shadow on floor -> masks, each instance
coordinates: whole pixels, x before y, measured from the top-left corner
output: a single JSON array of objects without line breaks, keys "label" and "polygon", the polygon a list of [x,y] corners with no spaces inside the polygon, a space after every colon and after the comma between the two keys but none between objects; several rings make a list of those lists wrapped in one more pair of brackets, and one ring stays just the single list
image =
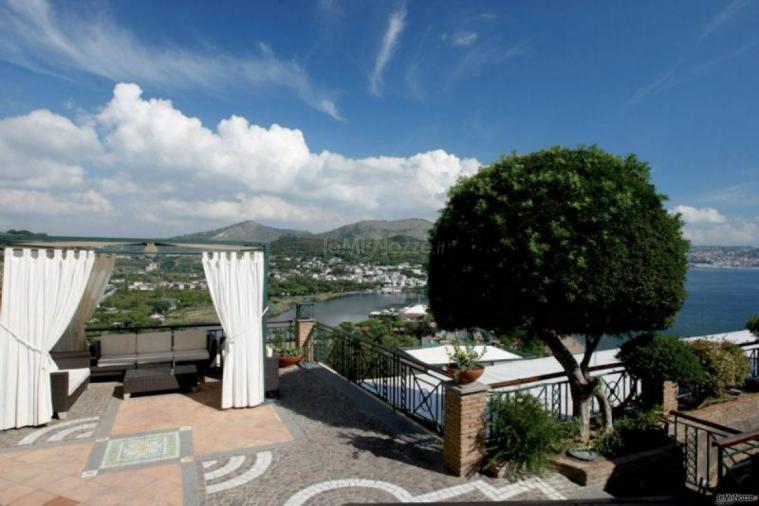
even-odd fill
[{"label": "shadow on floor", "polygon": [[295,367],[280,370],[280,396],[277,402],[280,406],[308,419],[342,430],[335,434],[336,444],[348,444],[358,452],[367,451],[378,457],[396,460],[425,469],[443,473],[442,442],[436,434],[428,431],[376,398],[322,366],[305,368]]}]

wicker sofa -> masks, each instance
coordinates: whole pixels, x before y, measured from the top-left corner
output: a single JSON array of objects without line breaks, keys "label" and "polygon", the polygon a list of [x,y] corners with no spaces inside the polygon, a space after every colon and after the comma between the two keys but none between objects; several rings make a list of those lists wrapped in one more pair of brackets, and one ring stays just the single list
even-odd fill
[{"label": "wicker sofa", "polygon": [[195,364],[199,371],[206,369],[216,355],[216,342],[210,339],[207,330],[202,327],[161,332],[145,332],[112,334],[100,336],[91,347],[94,364],[91,369],[94,376],[121,374],[126,370],[158,364],[174,363]]},{"label": "wicker sofa", "polygon": [[51,394],[53,409],[59,419],[65,419],[70,408],[87,388],[90,380],[90,353],[86,352],[52,352],[51,354],[57,370],[51,371]]}]

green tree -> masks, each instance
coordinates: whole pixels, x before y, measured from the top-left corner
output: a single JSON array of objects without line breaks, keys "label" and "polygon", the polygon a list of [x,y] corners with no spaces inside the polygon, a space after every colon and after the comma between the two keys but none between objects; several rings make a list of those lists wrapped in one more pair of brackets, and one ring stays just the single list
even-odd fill
[{"label": "green tree", "polygon": [[[573,398],[574,415],[581,420],[581,437],[590,438],[590,402],[594,395],[602,406],[606,430],[612,427],[611,407],[598,380],[589,374],[590,358],[604,334],[622,335],[668,327],[685,299],[686,252],[689,244],[681,235],[682,218],[668,213],[663,205],[667,197],[658,193],[650,181],[649,166],[632,155],[623,159],[595,147],[572,149],[557,147],[524,156],[511,154],[451,187],[448,201],[431,232],[432,247],[428,265],[430,306],[437,323],[447,329],[480,327],[506,333],[521,329],[544,342],[567,374]],[[561,335],[585,335],[585,353],[579,362],[561,340]]]}]

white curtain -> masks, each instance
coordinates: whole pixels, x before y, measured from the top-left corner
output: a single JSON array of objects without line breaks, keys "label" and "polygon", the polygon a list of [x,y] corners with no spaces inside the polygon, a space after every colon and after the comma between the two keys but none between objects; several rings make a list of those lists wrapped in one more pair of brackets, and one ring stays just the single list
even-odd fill
[{"label": "white curtain", "polygon": [[71,322],[61,338],[53,347],[53,351],[82,351],[87,349],[87,343],[85,329],[86,323],[92,316],[95,310],[102,299],[108,282],[115,266],[116,256],[111,254],[96,254],[95,261],[86,287],[80,303]]},{"label": "white curtain", "polygon": [[222,409],[233,407],[249,407],[261,404],[264,399],[264,385],[262,328],[264,289],[264,257],[262,252],[224,253],[215,252],[211,254],[203,252],[203,266],[210,293],[225,334],[225,356],[222,389]]},{"label": "white curtain", "polygon": [[17,257],[9,247],[5,251],[2,301],[0,307],[0,429],[46,424],[52,417],[52,407],[50,385],[50,372],[56,369],[49,352],[68,326],[81,300],[95,260],[95,254],[91,251],[72,252],[55,249],[51,258],[44,249],[34,253],[29,249],[22,250],[21,255]]}]

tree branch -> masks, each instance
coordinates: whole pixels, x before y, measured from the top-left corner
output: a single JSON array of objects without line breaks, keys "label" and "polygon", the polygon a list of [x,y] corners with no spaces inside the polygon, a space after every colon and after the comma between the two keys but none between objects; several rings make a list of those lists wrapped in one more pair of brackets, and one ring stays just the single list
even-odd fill
[{"label": "tree branch", "polygon": [[569,377],[570,381],[574,380],[578,384],[584,384],[587,382],[585,376],[582,372],[578,363],[574,356],[555,331],[549,330],[539,331],[539,335],[549,348],[553,355],[563,368]]},{"label": "tree branch", "polygon": [[598,346],[601,339],[601,335],[585,335],[585,348],[583,357],[580,366],[584,374],[587,376],[589,371],[589,364],[593,354]]}]

